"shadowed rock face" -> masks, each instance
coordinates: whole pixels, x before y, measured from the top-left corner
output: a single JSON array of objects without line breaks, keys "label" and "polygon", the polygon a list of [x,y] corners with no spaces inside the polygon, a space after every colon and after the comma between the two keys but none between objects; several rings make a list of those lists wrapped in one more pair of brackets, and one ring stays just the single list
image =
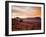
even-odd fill
[{"label": "shadowed rock face", "polygon": [[30,18],[23,18],[25,19],[17,17],[15,18],[13,18],[12,21],[12,31],[23,30],[40,30],[41,28],[41,18],[40,17]]}]

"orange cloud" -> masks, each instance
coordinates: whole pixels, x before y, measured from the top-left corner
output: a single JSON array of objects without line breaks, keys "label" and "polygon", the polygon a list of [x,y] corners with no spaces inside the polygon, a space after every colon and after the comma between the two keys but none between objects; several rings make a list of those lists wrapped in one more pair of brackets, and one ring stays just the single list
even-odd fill
[{"label": "orange cloud", "polygon": [[19,17],[23,18],[30,17],[41,17],[41,7],[23,7],[25,8],[17,7],[13,7],[12,12],[12,17]]}]

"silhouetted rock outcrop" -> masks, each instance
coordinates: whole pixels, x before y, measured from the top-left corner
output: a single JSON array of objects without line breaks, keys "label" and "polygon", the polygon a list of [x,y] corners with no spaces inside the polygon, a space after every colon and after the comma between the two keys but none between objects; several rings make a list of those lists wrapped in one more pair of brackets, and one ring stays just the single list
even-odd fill
[{"label": "silhouetted rock outcrop", "polygon": [[17,17],[14,19],[18,22],[22,22],[23,20],[21,18]]}]

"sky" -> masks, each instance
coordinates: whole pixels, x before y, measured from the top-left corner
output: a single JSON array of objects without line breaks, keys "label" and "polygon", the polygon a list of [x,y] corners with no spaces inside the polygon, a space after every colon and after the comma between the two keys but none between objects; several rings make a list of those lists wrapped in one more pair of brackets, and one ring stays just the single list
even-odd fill
[{"label": "sky", "polygon": [[31,6],[12,6],[12,18],[18,17],[23,18],[34,17],[41,17],[41,7],[37,7]]}]

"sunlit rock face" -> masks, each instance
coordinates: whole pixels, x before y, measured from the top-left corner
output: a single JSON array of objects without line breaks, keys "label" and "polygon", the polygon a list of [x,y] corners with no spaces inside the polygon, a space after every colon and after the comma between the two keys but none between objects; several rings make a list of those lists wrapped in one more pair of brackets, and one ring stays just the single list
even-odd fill
[{"label": "sunlit rock face", "polygon": [[12,31],[16,31],[23,30],[40,30],[41,28],[41,18],[40,17],[30,18],[23,18],[15,17],[17,18],[12,18]]}]

